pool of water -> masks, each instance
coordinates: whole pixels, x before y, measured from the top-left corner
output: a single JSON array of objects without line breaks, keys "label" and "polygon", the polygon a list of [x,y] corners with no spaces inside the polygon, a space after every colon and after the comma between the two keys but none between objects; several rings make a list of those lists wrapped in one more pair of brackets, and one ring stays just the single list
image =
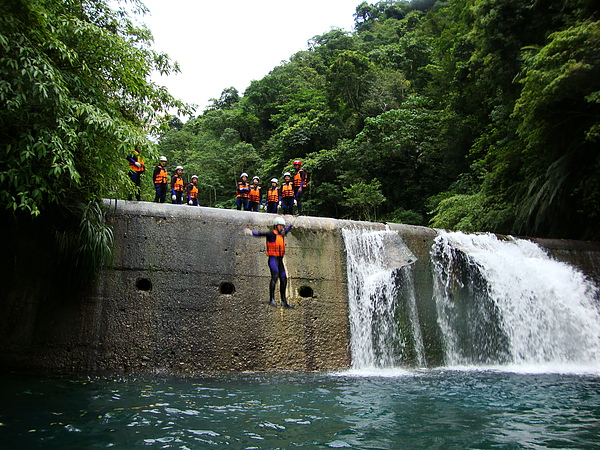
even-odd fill
[{"label": "pool of water", "polygon": [[522,373],[493,370],[436,369],[409,371],[400,370],[330,374],[300,373],[249,373],[187,378],[168,376],[34,376],[12,375],[0,377],[0,443],[3,448],[124,448],[141,447],[186,449],[223,447],[246,449],[269,448],[351,448],[364,449],[471,448],[475,449],[566,448],[600,448],[600,374]]}]

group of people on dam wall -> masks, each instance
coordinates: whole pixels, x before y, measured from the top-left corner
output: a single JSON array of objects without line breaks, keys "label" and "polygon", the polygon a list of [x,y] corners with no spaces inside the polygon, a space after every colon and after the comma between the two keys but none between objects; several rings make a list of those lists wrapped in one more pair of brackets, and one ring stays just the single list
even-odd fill
[{"label": "group of people on dam wall", "polygon": [[[244,171],[236,185],[235,200],[237,210],[252,211],[256,212],[265,208],[267,212],[276,214],[281,207],[281,213],[292,215],[296,205],[298,215],[302,215],[302,197],[308,181],[307,172],[303,169],[301,159],[293,161],[294,171],[293,175],[289,172],[284,173],[281,186],[277,178],[271,178],[269,187],[264,196],[258,175],[252,178],[252,183],[248,183],[248,174]],[[154,202],[164,203],[167,197],[168,189],[170,184],[172,204],[187,204],[193,206],[199,206],[198,185],[198,175],[192,175],[190,183],[186,184],[183,178],[183,167],[179,164],[170,179],[167,167],[167,160],[166,156],[160,156],[158,165],[154,168],[152,176],[155,189],[155,195]],[[129,176],[134,184],[136,199],[141,201],[141,177],[145,170],[145,165],[137,147],[127,158],[130,165]]]},{"label": "group of people on dam wall", "polygon": [[[307,176],[299,159],[293,162],[295,172],[293,179],[289,172],[284,173],[284,181],[280,187],[276,178],[271,178],[271,184],[263,201],[262,190],[258,176],[253,177],[252,185],[247,182],[248,177],[247,173],[242,173],[236,189],[236,204],[238,210],[253,211],[258,211],[260,206],[266,204],[266,212],[276,214],[280,205],[284,214],[293,214],[294,202],[298,209],[298,214],[302,214],[302,194],[307,182]],[[266,232],[244,229],[245,233],[249,235],[266,238],[266,253],[268,257],[268,265],[271,275],[269,287],[269,305],[276,306],[275,295],[277,283],[279,281],[281,304],[285,309],[295,307],[288,303],[286,298],[287,276],[283,260],[285,252],[285,236],[290,232],[292,225],[287,225],[284,217],[276,215],[273,225],[273,229]],[[198,175],[192,175],[191,182],[186,185],[183,181],[183,167],[178,165],[170,182],[172,203],[177,204],[188,204],[194,206],[199,206],[198,197]],[[155,187],[155,197],[154,202],[164,203],[167,195],[168,173],[166,168],[167,158],[161,155],[158,163],[153,172],[153,180]],[[145,170],[144,163],[137,148],[133,153],[127,156],[130,166],[129,176],[136,187],[136,199],[140,200],[141,175]]]},{"label": "group of people on dam wall", "polygon": [[307,173],[302,167],[302,161],[296,159],[293,163],[295,173],[293,175],[289,172],[284,172],[284,179],[280,187],[278,178],[272,178],[263,202],[262,189],[259,184],[260,180],[258,176],[254,176],[251,184],[247,182],[248,178],[248,174],[244,172],[240,176],[240,180],[237,184],[236,195],[236,205],[238,210],[254,211],[258,211],[260,206],[266,204],[266,211],[270,213],[277,213],[278,207],[281,207],[283,214],[293,214],[294,205],[297,205],[297,214],[302,215],[302,196],[308,180]]}]

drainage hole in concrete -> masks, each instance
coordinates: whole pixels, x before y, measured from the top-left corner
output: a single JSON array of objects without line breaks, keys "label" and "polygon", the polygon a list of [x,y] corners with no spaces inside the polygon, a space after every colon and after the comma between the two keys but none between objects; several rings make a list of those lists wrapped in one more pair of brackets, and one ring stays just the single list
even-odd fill
[{"label": "drainage hole in concrete", "polygon": [[313,297],[314,293],[312,288],[308,286],[302,286],[301,288],[300,286],[299,293],[300,297],[307,298]]},{"label": "drainage hole in concrete", "polygon": [[234,293],[235,292],[235,288],[233,284],[229,282],[222,282],[220,286],[220,293],[224,295],[230,295]]},{"label": "drainage hole in concrete", "polygon": [[136,282],[136,287],[138,290],[145,291],[151,291],[152,289],[152,284],[150,280],[145,278],[138,278]]}]

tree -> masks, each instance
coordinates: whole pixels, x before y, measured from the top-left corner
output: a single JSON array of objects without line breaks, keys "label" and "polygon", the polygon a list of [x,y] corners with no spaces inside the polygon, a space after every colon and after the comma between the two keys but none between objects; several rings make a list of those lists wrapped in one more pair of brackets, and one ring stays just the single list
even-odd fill
[{"label": "tree", "polygon": [[381,184],[376,178],[369,183],[362,181],[355,183],[348,187],[344,188],[345,205],[352,210],[351,217],[366,221],[376,220],[378,207],[386,200],[381,191]]},{"label": "tree", "polygon": [[[36,215],[49,206],[119,194],[127,181],[124,157],[136,145],[146,154],[152,150],[147,134],[157,132],[160,126],[159,114],[173,107],[189,113],[186,105],[175,99],[164,89],[148,80],[154,69],[166,74],[179,69],[166,55],[149,49],[152,37],[147,28],[135,26],[124,9],[113,10],[107,0],[57,2],[52,0],[14,0],[0,5],[0,46],[3,56],[0,63],[0,145],[2,149],[4,167],[0,177],[0,204],[7,209]],[[143,11],[143,5],[135,0],[134,4]]]},{"label": "tree", "polygon": [[573,224],[578,229],[588,229],[590,238],[593,232],[591,224],[600,217],[600,154],[597,149],[600,142],[600,22],[584,22],[552,34],[543,48],[526,58],[522,93],[515,107],[515,117],[519,125],[517,132],[525,146],[522,171],[523,187],[517,200],[519,225],[527,232],[541,232],[562,235],[571,235]]},{"label": "tree", "polygon": [[[0,222],[7,227],[6,238],[16,243],[7,250],[6,258],[15,268],[27,265],[30,270],[43,276],[61,277],[62,281],[50,289],[73,289],[55,295],[63,299],[82,292],[90,278],[112,252],[112,232],[104,220],[104,212],[97,200],[110,196],[123,198],[131,184],[127,176],[126,155],[137,146],[147,162],[154,154],[153,146],[147,135],[158,134],[165,122],[161,116],[174,107],[186,116],[191,112],[190,108],[150,81],[150,74],[156,70],[165,74],[179,69],[166,55],[149,49],[153,38],[147,28],[135,26],[125,9],[112,9],[110,0],[13,0],[0,2],[0,151],[3,156],[3,168],[0,174]],[[23,249],[34,248],[42,255],[50,254],[49,259],[33,260]],[[141,13],[146,10],[138,0],[128,2]],[[34,295],[46,299],[52,294],[47,289]],[[22,285],[13,289],[14,298],[21,298]],[[7,286],[9,293],[14,280],[10,279]]]},{"label": "tree", "polygon": [[223,90],[219,99],[211,99],[213,103],[208,109],[227,109],[232,107],[239,102],[240,98],[239,93],[235,87],[230,87]]}]

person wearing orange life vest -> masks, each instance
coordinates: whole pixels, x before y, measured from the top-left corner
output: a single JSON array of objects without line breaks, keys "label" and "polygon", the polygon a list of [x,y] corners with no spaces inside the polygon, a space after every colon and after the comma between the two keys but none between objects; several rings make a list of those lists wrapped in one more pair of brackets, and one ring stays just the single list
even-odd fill
[{"label": "person wearing orange life vest", "polygon": [[302,167],[302,161],[296,159],[293,163],[295,173],[293,177],[294,197],[296,202],[297,210],[297,214],[300,215],[302,214],[302,195],[307,182],[307,175],[306,171]]},{"label": "person wearing orange life vest", "polygon": [[184,168],[180,165],[176,167],[176,173],[172,176],[171,181],[171,188],[172,202],[175,204],[183,204],[183,194],[185,190],[185,186],[182,175]]},{"label": "person wearing orange life vest", "polygon": [[278,215],[274,220],[274,228],[270,231],[266,232],[262,232],[246,229],[248,234],[255,236],[266,236],[266,253],[268,257],[268,264],[271,274],[271,278],[269,286],[269,305],[276,306],[275,297],[275,291],[278,279],[280,283],[280,295],[283,308],[293,308],[294,306],[288,303],[286,298],[287,276],[284,265],[283,260],[285,252],[285,237],[292,227],[292,225],[286,226],[285,219]]},{"label": "person wearing orange life vest", "polygon": [[267,206],[267,213],[277,213],[277,209],[279,204],[281,200],[280,190],[278,186],[278,178],[271,178],[271,185],[268,190],[266,198]]},{"label": "person wearing orange life vest", "polygon": [[192,175],[191,180],[191,181],[187,186],[187,194],[188,204],[194,206],[199,206],[198,195],[198,190],[197,186],[198,176],[196,175]]},{"label": "person wearing orange life vest", "polygon": [[[133,153],[127,156],[126,158],[130,165],[130,170],[128,174],[130,178],[134,184],[135,188],[135,193],[137,201],[141,201],[141,176],[145,169],[144,161],[140,155],[139,148],[136,146]],[[133,199],[131,193],[129,196],[129,200]]]},{"label": "person wearing orange life vest", "polygon": [[168,172],[166,168],[167,160],[166,156],[160,156],[160,163],[154,168],[153,175],[153,180],[156,192],[154,202],[164,203],[166,198],[167,191],[168,177]]},{"label": "person wearing orange life vest", "polygon": [[262,188],[258,184],[260,180],[258,176],[253,176],[253,183],[249,186],[249,190],[248,197],[249,201],[248,210],[251,211],[258,212],[262,199]]},{"label": "person wearing orange life vest", "polygon": [[284,175],[284,181],[281,186],[281,203],[283,214],[293,214],[293,208],[294,194],[293,183],[291,180],[291,175],[288,171]]},{"label": "person wearing orange life vest", "polygon": [[237,182],[236,197],[236,202],[237,210],[248,210],[248,205],[249,203],[248,196],[250,188],[249,184],[247,182],[248,175],[245,172],[240,175],[241,181]]}]

